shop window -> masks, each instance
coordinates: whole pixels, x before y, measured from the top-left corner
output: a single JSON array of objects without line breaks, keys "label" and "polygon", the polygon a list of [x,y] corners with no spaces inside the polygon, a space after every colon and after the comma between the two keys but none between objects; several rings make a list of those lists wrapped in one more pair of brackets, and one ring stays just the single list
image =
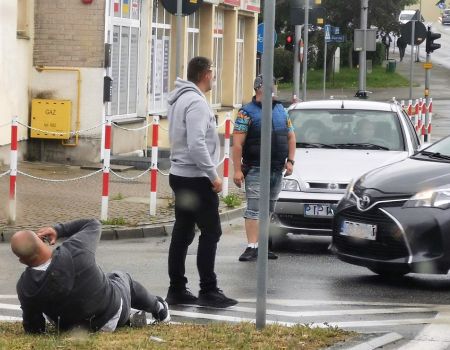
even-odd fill
[{"label": "shop window", "polygon": [[28,0],[17,0],[17,38],[25,39],[29,39],[30,32],[29,31],[30,28],[28,8]]},{"label": "shop window", "polygon": [[212,90],[212,106],[219,107],[221,103],[222,93],[222,78],[223,56],[223,41],[224,19],[224,13],[223,9],[216,8],[215,14],[214,29],[213,39],[214,43],[213,54],[213,60],[215,68],[216,82]]},{"label": "shop window", "polygon": [[187,47],[188,49],[187,56],[188,62],[194,57],[199,56],[199,31],[200,15],[199,11],[192,13],[188,18],[188,29],[187,27],[188,43]]},{"label": "shop window", "polygon": [[243,104],[243,90],[244,56],[244,43],[245,23],[245,19],[240,17],[238,20],[238,26],[236,42],[236,64],[235,87],[235,103],[239,105]]}]

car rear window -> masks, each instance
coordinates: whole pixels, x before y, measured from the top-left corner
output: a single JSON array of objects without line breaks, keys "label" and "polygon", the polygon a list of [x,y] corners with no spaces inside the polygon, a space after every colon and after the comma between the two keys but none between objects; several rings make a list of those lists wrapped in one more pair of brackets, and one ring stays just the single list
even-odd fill
[{"label": "car rear window", "polygon": [[361,144],[361,148],[370,148],[363,145],[367,143],[383,146],[391,150],[404,150],[404,143],[401,128],[397,114],[393,112],[389,111],[355,110],[319,110],[315,109],[307,110],[298,109],[290,111],[290,116],[295,130],[298,147],[302,147],[304,143],[320,144],[325,145],[333,145],[339,148],[347,148],[344,144]]}]

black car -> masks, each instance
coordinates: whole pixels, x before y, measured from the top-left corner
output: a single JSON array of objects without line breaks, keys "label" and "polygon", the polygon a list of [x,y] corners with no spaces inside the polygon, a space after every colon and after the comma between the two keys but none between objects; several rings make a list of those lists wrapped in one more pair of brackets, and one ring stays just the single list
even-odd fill
[{"label": "black car", "polygon": [[447,10],[444,10],[442,14],[441,21],[443,25],[450,24],[450,9],[445,9]]},{"label": "black car", "polygon": [[336,209],[333,224],[332,250],[342,261],[366,267],[378,274],[394,276],[403,275],[411,272],[420,273],[447,274],[450,268],[450,136],[406,159],[369,172],[348,186],[346,194]]}]

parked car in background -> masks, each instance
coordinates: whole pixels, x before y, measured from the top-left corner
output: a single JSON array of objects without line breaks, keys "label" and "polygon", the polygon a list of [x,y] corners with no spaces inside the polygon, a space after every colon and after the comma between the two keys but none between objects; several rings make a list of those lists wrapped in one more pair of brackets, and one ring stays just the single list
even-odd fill
[{"label": "parked car in background", "polygon": [[[414,19],[415,16],[417,12],[417,10],[402,10],[399,15],[399,16],[398,20],[400,24],[405,24]],[[421,17],[421,22],[423,22],[425,21],[422,15]]]},{"label": "parked car in background", "polygon": [[342,260],[349,263],[366,267],[377,274],[395,276],[403,275],[411,272],[422,273],[447,274],[450,267],[450,138],[447,137],[407,159],[369,172],[350,185],[343,199],[337,208],[334,223],[332,250]]},{"label": "parked car in background", "polygon": [[343,196],[350,181],[373,169],[402,160],[413,154],[420,147],[420,141],[410,120],[397,103],[372,102],[359,100],[323,100],[299,103],[290,107],[289,114],[295,128],[297,146],[294,173],[282,179],[282,189],[271,220],[270,241],[272,249],[276,249],[282,245],[287,233],[314,235],[332,235],[332,227],[333,209]]},{"label": "parked car in background", "polygon": [[443,10],[441,18],[441,23],[444,25],[450,24],[450,9],[446,9],[444,10]]}]

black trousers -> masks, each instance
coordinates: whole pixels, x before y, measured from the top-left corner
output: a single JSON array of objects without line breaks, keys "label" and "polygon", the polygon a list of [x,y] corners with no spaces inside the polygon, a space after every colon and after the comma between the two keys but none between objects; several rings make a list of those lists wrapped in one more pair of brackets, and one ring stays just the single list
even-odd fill
[{"label": "black trousers", "polygon": [[197,255],[197,266],[200,278],[200,288],[203,292],[217,288],[217,279],[214,270],[217,244],[222,234],[218,209],[219,205],[219,200],[218,196],[212,189],[212,185],[209,179],[205,177],[190,178],[188,177],[182,177],[170,174],[169,179],[169,183],[175,194],[175,221],[169,250],[168,265],[171,289],[181,289],[185,288],[188,281],[185,275],[185,262],[188,249],[194,238],[195,234],[194,228],[196,223],[201,232],[199,239]]},{"label": "black trousers", "polygon": [[145,287],[138,282],[132,279],[130,274],[119,271],[115,271],[107,274],[107,276],[115,286],[119,289],[122,300],[122,310],[117,327],[127,325],[130,318],[130,309],[132,308],[150,313],[156,313],[158,310],[158,301],[156,297],[148,292]]}]

